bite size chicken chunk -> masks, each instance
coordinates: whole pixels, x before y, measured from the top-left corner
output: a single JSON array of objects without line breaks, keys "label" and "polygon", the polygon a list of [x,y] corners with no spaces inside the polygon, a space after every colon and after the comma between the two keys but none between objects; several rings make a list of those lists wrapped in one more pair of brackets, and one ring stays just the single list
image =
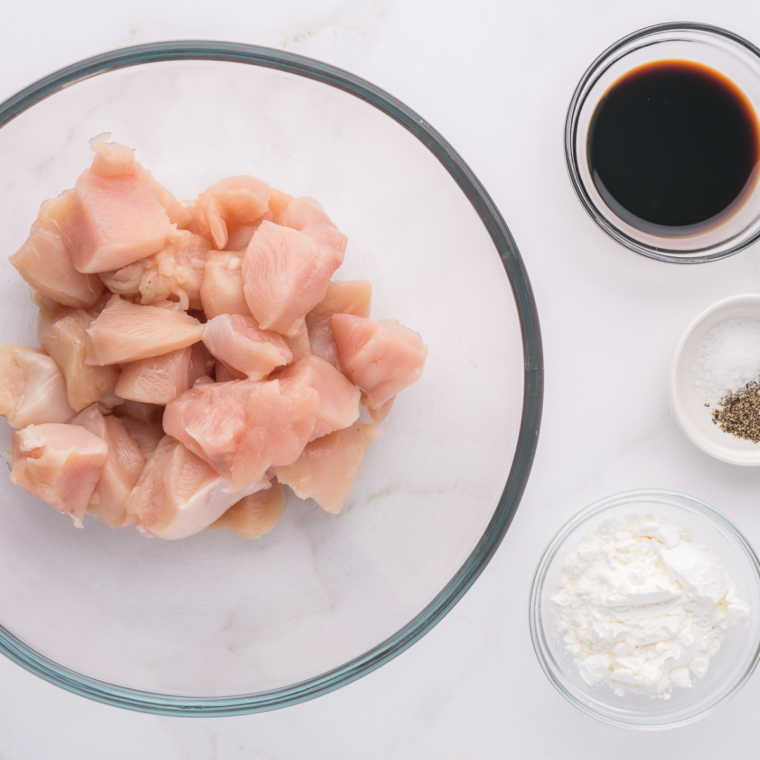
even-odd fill
[{"label": "bite size chicken chunk", "polygon": [[93,404],[73,419],[71,424],[80,426],[102,439],[108,447],[108,456],[88,503],[87,512],[113,528],[119,528],[124,524],[126,502],[141,473],[145,463],[145,459],[136,441],[132,438],[122,420],[112,416],[104,416],[100,411],[97,404]]},{"label": "bite size chicken chunk", "polygon": [[209,319],[225,314],[237,314],[247,316],[252,316],[245,298],[242,267],[243,263],[243,254],[223,251],[210,253],[207,259],[204,270],[200,293],[203,310]]},{"label": "bite size chicken chunk", "polygon": [[380,408],[421,376],[428,350],[418,334],[394,322],[386,321],[375,321],[347,314],[336,314],[331,317],[331,325],[336,344],[340,367],[344,374],[365,393],[367,406],[372,409]]},{"label": "bite size chicken chunk", "polygon": [[369,318],[372,289],[371,282],[364,280],[355,280],[351,281],[330,281],[324,299],[307,314],[305,318],[312,352],[336,367],[338,366],[338,356],[330,322],[332,315],[342,313]]},{"label": "bite size chicken chunk", "polygon": [[64,514],[70,515],[76,527],[82,527],[82,521],[92,495],[108,457],[108,447],[103,439],[79,426],[59,423],[49,423],[40,425],[31,425],[13,434],[8,452],[12,463],[11,482],[20,486]]},{"label": "bite size chicken chunk", "polygon": [[59,304],[75,308],[87,309],[97,301],[103,290],[103,285],[97,275],[81,273],[75,268],[70,254],[64,243],[61,231],[61,224],[69,211],[74,195],[74,190],[68,190],[59,197],[46,201],[42,206],[28,238],[22,247],[8,259],[26,282],[38,291]]},{"label": "bite size chicken chunk", "polygon": [[91,147],[96,153],[90,168],[84,171],[76,181],[71,205],[61,225],[62,236],[75,268],[80,272],[90,274],[115,270],[159,251],[172,231],[172,225],[164,208],[154,194],[151,175],[134,158],[133,152],[124,145],[106,143],[109,135],[100,135],[91,142]]},{"label": "bite size chicken chunk", "polygon": [[159,443],[153,454],[146,464],[128,500],[126,524],[135,524],[144,535],[171,540],[181,539],[202,531],[214,522],[242,497],[270,487],[266,477],[252,484],[242,493],[227,493],[228,481],[222,478],[206,463],[175,439],[167,435]]},{"label": "bite size chicken chunk", "polygon": [[340,512],[355,481],[370,444],[383,433],[377,426],[357,421],[351,426],[310,442],[296,461],[289,465],[276,467],[276,473],[278,481],[291,487],[298,497],[304,499],[311,498],[326,511],[336,514]]},{"label": "bite size chicken chunk", "polygon": [[276,368],[287,364],[294,358],[284,339],[277,332],[261,329],[252,317],[225,314],[212,318],[204,327],[203,342],[211,354],[225,365],[231,371],[236,371],[253,380],[263,379]]},{"label": "bite size chicken chunk", "polygon": [[250,176],[237,176],[224,179],[199,195],[195,205],[195,224],[199,233],[208,240],[220,251],[226,248],[229,236],[229,230],[254,222],[265,214],[269,209],[269,187],[267,183]]},{"label": "bite size chicken chunk", "polygon": [[271,531],[277,523],[285,507],[286,495],[283,486],[277,482],[273,482],[269,489],[259,491],[242,499],[231,507],[213,523],[206,530],[232,530],[244,539],[257,539]]},{"label": "bite size chicken chunk", "polygon": [[191,345],[201,340],[204,328],[198,320],[184,313],[170,302],[149,306],[135,305],[114,294],[103,310],[87,329],[87,364],[102,366],[130,362],[162,355]]},{"label": "bite size chicken chunk", "polygon": [[10,344],[0,345],[0,416],[5,416],[12,427],[19,429],[32,424],[55,423],[65,423],[72,419],[76,414],[68,402],[66,382],[56,362],[41,350]]},{"label": "bite size chicken chunk", "polygon": [[77,412],[98,401],[105,395],[113,393],[119,374],[119,368],[114,366],[105,367],[88,365],[87,360],[87,331],[96,318],[92,313],[79,309],[64,308],[53,311],[44,308],[40,310],[38,322],[38,339],[41,346],[59,367],[66,381],[67,396],[70,406]]},{"label": "bite size chicken chunk", "polygon": [[359,418],[360,408],[360,390],[355,386],[339,371],[330,364],[317,356],[312,356],[296,361],[277,373],[276,378],[282,382],[303,383],[316,391],[319,397],[319,405],[314,429],[309,440],[313,440],[335,431],[349,426]]}]

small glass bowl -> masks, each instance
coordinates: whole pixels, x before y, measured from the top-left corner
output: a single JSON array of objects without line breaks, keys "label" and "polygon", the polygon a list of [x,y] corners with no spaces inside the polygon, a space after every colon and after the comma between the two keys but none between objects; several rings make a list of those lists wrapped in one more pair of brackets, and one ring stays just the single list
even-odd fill
[{"label": "small glass bowl", "polygon": [[565,157],[572,185],[582,205],[598,226],[619,243],[637,253],[665,262],[687,264],[702,263],[728,257],[748,247],[760,237],[760,185],[757,181],[758,165],[747,184],[751,188],[735,211],[711,227],[679,236],[651,234],[626,223],[604,200],[594,184],[587,161],[587,141],[590,122],[598,104],[611,86],[629,71],[647,63],[660,60],[687,60],[711,67],[735,83],[746,95],[760,121],[760,50],[736,34],[717,27],[693,23],[668,23],[648,27],[625,37],[604,51],[585,72],[574,93],[567,114],[565,130]]},{"label": "small glass bowl", "polygon": [[[717,710],[736,694],[752,674],[760,658],[760,562],[744,535],[724,515],[705,503],[686,495],[660,490],[638,490],[608,497],[584,509],[563,526],[550,542],[538,564],[531,589],[529,616],[532,640],[542,669],[559,692],[578,708],[605,723],[628,729],[649,731],[673,728],[694,722]],[[591,686],[585,683],[565,646],[557,621],[556,610],[552,598],[557,588],[565,557],[587,536],[611,519],[645,514],[689,530],[695,543],[705,545],[721,562],[734,582],[738,596],[750,605],[751,613],[748,621],[729,630],[719,651],[711,658],[707,673],[689,689],[674,688],[669,699],[655,698],[648,694],[627,692],[620,697],[604,682]]]}]

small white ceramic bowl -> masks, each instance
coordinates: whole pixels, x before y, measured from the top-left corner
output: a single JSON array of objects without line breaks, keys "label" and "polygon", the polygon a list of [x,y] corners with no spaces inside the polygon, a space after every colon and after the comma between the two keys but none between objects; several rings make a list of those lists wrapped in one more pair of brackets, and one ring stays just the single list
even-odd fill
[{"label": "small white ceramic bowl", "polygon": [[712,408],[706,407],[704,401],[694,388],[691,378],[691,366],[697,344],[710,330],[722,321],[732,318],[752,318],[760,320],[760,294],[744,294],[727,298],[714,304],[696,317],[683,334],[674,352],[669,374],[668,389],[670,408],[683,432],[700,449],[721,461],[742,466],[760,466],[760,444],[738,438],[723,431],[712,421]]}]

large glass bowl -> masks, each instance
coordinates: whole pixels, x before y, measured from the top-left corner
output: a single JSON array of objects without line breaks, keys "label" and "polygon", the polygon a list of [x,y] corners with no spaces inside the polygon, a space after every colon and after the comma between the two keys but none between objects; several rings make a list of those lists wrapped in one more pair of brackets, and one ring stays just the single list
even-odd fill
[{"label": "large glass bowl", "polygon": [[[70,520],[0,477],[0,650],[27,669],[69,690],[111,704],[163,714],[226,715],[276,708],[320,695],[379,667],[419,639],[447,613],[479,575],[502,541],[525,488],[537,441],[542,395],[542,359],[538,320],[529,282],[515,243],[488,194],[456,152],[419,115],[371,84],[327,65],[292,54],[240,44],[175,42],[132,47],[89,59],[48,76],[0,105],[0,228],[6,257],[24,241],[41,201],[66,190],[91,159],[87,139],[105,131],[136,149],[138,159],[180,198],[190,198],[226,175],[253,174],[292,194],[317,197],[350,240],[340,279],[367,278],[374,284],[373,317],[398,319],[421,333],[431,352],[421,381],[402,394],[370,452],[344,510],[337,517],[293,498],[274,532],[253,543],[220,531],[175,542],[144,539],[133,529],[114,531],[88,517],[84,530],[73,529]],[[27,287],[3,257],[0,284],[1,340],[36,346],[35,312]]]},{"label": "large glass bowl", "polygon": [[[551,682],[572,704],[598,720],[624,728],[648,731],[667,729],[689,724],[710,714],[728,702],[749,679],[760,659],[760,561],[742,532],[722,513],[698,499],[674,492],[657,490],[638,490],[608,497],[584,509],[564,525],[550,542],[539,562],[531,589],[529,617],[533,644],[541,666]],[[694,543],[706,546],[721,562],[735,584],[737,595],[751,606],[749,620],[728,630],[717,653],[710,659],[708,672],[688,689],[674,688],[669,699],[655,698],[646,693],[627,692],[620,696],[605,682],[590,686],[585,682],[566,647],[557,619],[557,610],[552,598],[557,591],[565,558],[587,537],[598,531],[612,520],[631,516],[648,516],[688,530]]]}]

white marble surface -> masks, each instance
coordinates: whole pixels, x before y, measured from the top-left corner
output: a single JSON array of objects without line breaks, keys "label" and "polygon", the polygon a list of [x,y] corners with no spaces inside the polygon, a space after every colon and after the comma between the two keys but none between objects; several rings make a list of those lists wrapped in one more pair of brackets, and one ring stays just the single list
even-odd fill
[{"label": "white marble surface", "polygon": [[546,394],[541,439],[531,480],[515,521],[494,561],[456,609],[414,648],[365,679],[318,700],[282,711],[231,719],[192,720],[151,717],[106,707],[60,691],[0,658],[0,759],[154,760],[333,760],[551,758],[696,758],[756,756],[756,705],[760,695],[760,676],[756,675],[731,704],[696,725],[662,734],[638,735],[602,725],[568,705],[542,675],[530,644],[526,612],[530,578],[542,548],[561,523],[580,508],[608,493],[639,487],[660,487],[688,492],[724,510],[760,548],[760,469],[740,469],[708,458],[684,439],[667,409],[665,367],[680,332],[698,311],[729,294],[760,290],[760,248],[709,266],[679,267],[657,264],[621,249],[599,232],[577,204],[564,171],[561,140],[564,112],[576,80],[600,50],[630,30],[665,20],[697,20],[725,26],[760,44],[760,7],[750,1],[648,0],[618,5],[592,0],[517,2],[401,0],[256,3],[234,0],[106,3],[89,0],[31,0],[4,4],[0,38],[0,99],[61,65],[113,47],[168,38],[217,38],[281,47],[331,62],[365,77],[401,98],[440,130],[471,165],[501,209],[522,251],[538,300],[545,346]]}]

